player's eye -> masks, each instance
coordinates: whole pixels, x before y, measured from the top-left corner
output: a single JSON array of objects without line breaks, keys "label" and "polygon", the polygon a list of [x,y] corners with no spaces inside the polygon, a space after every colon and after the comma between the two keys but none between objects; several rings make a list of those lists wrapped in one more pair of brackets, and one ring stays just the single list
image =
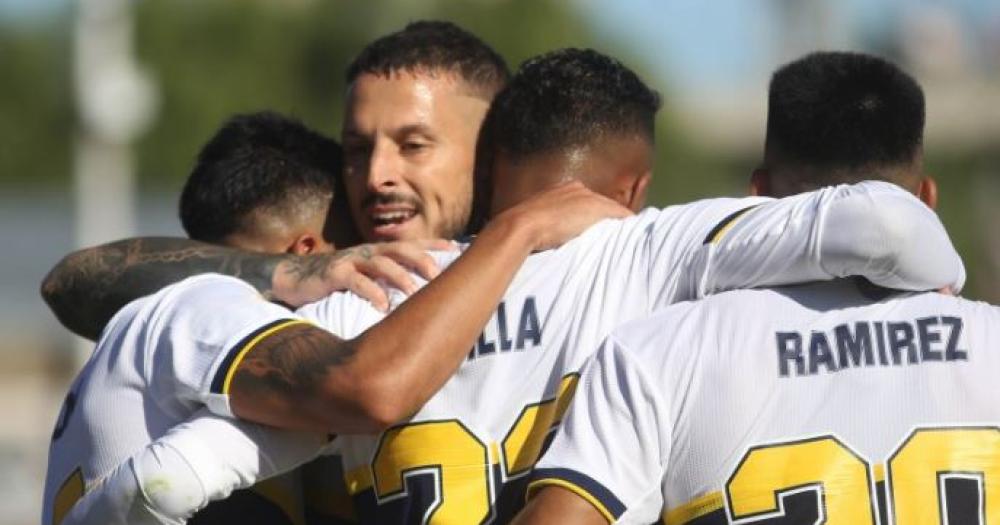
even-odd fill
[{"label": "player's eye", "polygon": [[420,152],[426,150],[430,146],[428,142],[422,141],[413,140],[409,140],[402,143],[401,150],[406,153],[415,153]]}]

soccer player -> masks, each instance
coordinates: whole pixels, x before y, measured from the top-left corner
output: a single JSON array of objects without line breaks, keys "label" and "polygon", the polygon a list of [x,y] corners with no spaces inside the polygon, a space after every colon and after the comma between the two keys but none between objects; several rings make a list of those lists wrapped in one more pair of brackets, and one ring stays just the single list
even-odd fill
[{"label": "soccer player", "polygon": [[[290,253],[300,255],[333,251],[336,244],[344,247],[356,243],[353,224],[343,203],[343,190],[338,188],[342,170],[342,151],[339,144],[292,119],[271,111],[234,116],[227,120],[201,150],[183,189],[179,206],[181,223],[191,239],[226,246],[268,253]],[[241,490],[201,510],[189,523],[246,523],[252,516],[276,524],[302,522],[303,516],[295,497],[278,496],[282,494],[296,494],[299,481],[294,475],[269,479],[250,490]]]},{"label": "soccer player", "polygon": [[[831,188],[779,201],[763,199],[718,199],[645,212],[626,221],[601,223],[558,250],[533,255],[521,270],[455,376],[411,418],[374,436],[342,435],[334,442],[343,456],[347,482],[362,521],[375,523],[506,521],[521,507],[526,478],[573,393],[579,367],[617,323],[643,316],[659,306],[724,288],[863,274],[877,282],[915,289],[954,285],[963,277],[960,263],[936,217],[911,195],[889,184],[874,182]],[[624,180],[635,180],[650,169],[635,159],[651,158],[650,154],[625,155],[631,150],[651,149],[656,97],[631,71],[612,59],[591,51],[561,50],[527,62],[498,97],[494,108],[520,108],[518,113],[490,113],[483,133],[491,142],[496,190],[507,184],[521,187],[566,179],[608,180],[608,167],[616,177],[641,167]],[[336,294],[299,312],[345,338],[362,332],[382,315],[348,294]],[[522,136],[546,137],[539,148],[520,142]],[[505,203],[496,191],[493,202],[501,209]],[[899,228],[899,213],[912,228]],[[246,474],[245,466],[230,465],[234,472]],[[912,242],[915,231],[921,235],[922,246]],[[201,477],[218,480],[222,475],[205,473]],[[849,234],[862,223],[866,232]]]},{"label": "soccer player", "polygon": [[346,206],[340,181],[343,167],[342,149],[335,141],[310,129],[297,120],[269,111],[231,116],[202,148],[184,186],[179,203],[180,220],[189,238],[199,241],[267,253],[288,253],[300,255],[333,251],[337,245],[347,247],[358,243]]},{"label": "soccer player", "polygon": [[[342,188],[342,151],[339,144],[293,119],[271,112],[259,112],[231,117],[203,147],[185,184],[179,206],[181,223],[191,239],[251,251],[302,255],[332,251],[336,245],[342,248],[358,243]],[[304,516],[301,501],[301,481],[295,474],[268,479],[250,490],[241,490],[199,511],[189,523],[246,523],[254,518],[276,524],[302,523]],[[398,266],[395,282],[410,285],[409,275]],[[372,300],[384,302],[387,298],[381,288],[376,287]]]},{"label": "soccer player", "polygon": [[[310,432],[272,438],[296,443],[295,450],[318,450],[327,433],[378,431],[412,413],[448,378],[464,357],[521,262],[534,250],[551,248],[600,218],[624,216],[628,210],[575,184],[562,185],[496,217],[456,263],[378,326],[351,340],[339,339],[280,306],[264,301],[252,287],[234,278],[212,274],[193,277],[129,304],[113,318],[89,361],[72,386],[53,435],[45,493],[44,523],[58,523],[76,500],[111,474],[123,474],[146,497],[136,506],[98,508],[90,517],[107,522],[144,522],[155,517],[169,520],[176,505],[206,502],[200,488],[220,479],[199,477],[198,473],[218,474],[215,462],[232,462],[240,450],[235,440],[213,450],[192,439],[157,449],[116,471],[130,456],[202,410]],[[272,455],[251,456],[253,474],[271,462],[283,463]],[[474,288],[480,296],[473,306],[451,290]],[[167,469],[174,483],[142,474],[153,467]],[[270,440],[261,429],[258,441]]]},{"label": "soccer player", "polygon": [[[535,471],[529,491],[535,494],[516,523],[652,523],[703,525],[730,523],[849,524],[924,523],[988,523],[999,519],[996,488],[1000,478],[1000,391],[995,378],[1000,372],[1000,308],[933,292],[910,293],[876,287],[856,279],[780,288],[733,292],[670,308],[615,330],[582,373],[581,387],[560,431]],[[922,173],[923,93],[915,81],[888,61],[854,53],[814,53],[780,68],[771,80],[764,165],[752,177],[755,191],[789,194],[829,184],[879,177],[908,189],[933,206],[937,196],[933,181]],[[912,230],[917,245],[924,227],[900,222],[897,227]]]},{"label": "soccer player", "polygon": [[[480,124],[492,99],[510,76],[503,59],[479,38],[448,22],[415,22],[400,31],[377,39],[363,50],[347,69],[348,88],[344,127],[346,197],[363,240],[368,242],[441,238],[452,239],[464,232],[471,212],[475,147]],[[216,272],[239,276],[263,293],[295,307],[325,296],[331,291],[330,275],[354,271],[350,289],[371,296],[378,293],[378,287],[360,274],[371,273],[372,258],[363,257],[364,252],[377,256],[406,248],[378,244],[331,254],[302,257],[256,254],[203,244],[186,239],[140,238],[123,240],[71,253],[53,268],[42,284],[42,296],[64,326],[79,335],[95,340],[114,313],[128,302],[197,273]]]}]

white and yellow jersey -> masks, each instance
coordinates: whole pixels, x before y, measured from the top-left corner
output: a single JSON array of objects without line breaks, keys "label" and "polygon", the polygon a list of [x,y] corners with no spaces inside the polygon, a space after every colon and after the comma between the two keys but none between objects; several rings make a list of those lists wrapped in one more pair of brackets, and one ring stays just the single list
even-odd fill
[{"label": "white and yellow jersey", "polygon": [[[288,310],[263,300],[257,291],[238,279],[216,275],[193,277],[126,305],[110,322],[86,365],[73,383],[57,421],[50,446],[44,496],[42,524],[58,524],[73,504],[121,463],[203,408],[230,418],[228,387],[231,375],[242,356],[264,335],[303,321]],[[211,468],[210,463],[202,462],[197,468]]]},{"label": "white and yellow jersey", "polygon": [[[759,199],[716,199],[642,213],[627,220],[602,222],[562,248],[532,255],[514,279],[499,306],[457,373],[412,419],[377,436],[340,435],[337,442],[344,459],[346,481],[361,520],[370,523],[476,523],[507,520],[522,506],[526,478],[547,442],[551,429],[561,418],[576,383],[577,371],[613,327],[669,304],[719,290],[818,279],[861,273],[919,288],[943,278],[937,285],[961,280],[961,265],[935,216],[912,197],[889,184],[867,183],[828,189],[778,201]],[[898,265],[896,246],[881,233],[850,235],[874,210],[894,209],[900,219],[924,224],[940,254],[918,259],[909,255]],[[382,318],[381,314],[350,294],[338,294],[298,312],[343,338],[354,337]],[[893,262],[856,254],[860,251],[893,252]],[[925,244],[923,256],[936,253]],[[456,255],[441,255],[445,264]]]},{"label": "white and yellow jersey", "polygon": [[531,491],[546,485],[564,486],[591,502],[611,521],[694,525],[776,523],[845,525],[906,524],[988,524],[1000,520],[1000,308],[936,293],[902,294],[879,298],[850,280],[765,290],[738,291],[675,306],[616,329],[583,372],[575,399],[558,434],[532,476]]}]

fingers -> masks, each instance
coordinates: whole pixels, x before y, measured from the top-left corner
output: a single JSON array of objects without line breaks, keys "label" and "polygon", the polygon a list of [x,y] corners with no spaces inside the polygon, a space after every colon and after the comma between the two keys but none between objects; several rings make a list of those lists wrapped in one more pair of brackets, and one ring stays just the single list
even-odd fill
[{"label": "fingers", "polygon": [[383,280],[390,286],[398,289],[409,295],[416,292],[417,286],[409,271],[394,260],[388,257],[381,255],[376,255],[358,264],[358,270],[370,278]]},{"label": "fingers", "polygon": [[429,246],[436,242],[440,243],[440,240],[434,241],[427,241],[405,241],[384,243],[371,245],[373,253],[386,257],[405,267],[410,268],[422,277],[428,280],[432,279],[441,273],[434,258],[425,251],[425,246]]},{"label": "fingers", "polygon": [[347,289],[359,296],[371,302],[374,307],[380,311],[387,312],[389,307],[389,298],[387,292],[372,279],[360,272],[354,271],[353,275],[347,279]]}]

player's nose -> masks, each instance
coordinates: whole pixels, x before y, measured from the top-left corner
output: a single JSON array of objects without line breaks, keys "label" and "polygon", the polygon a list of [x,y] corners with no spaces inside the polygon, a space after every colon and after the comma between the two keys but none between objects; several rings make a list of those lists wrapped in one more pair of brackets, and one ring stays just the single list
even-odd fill
[{"label": "player's nose", "polygon": [[370,192],[398,186],[401,180],[401,169],[402,165],[400,156],[398,152],[389,141],[379,141],[372,150],[370,159],[368,164],[367,185]]}]

